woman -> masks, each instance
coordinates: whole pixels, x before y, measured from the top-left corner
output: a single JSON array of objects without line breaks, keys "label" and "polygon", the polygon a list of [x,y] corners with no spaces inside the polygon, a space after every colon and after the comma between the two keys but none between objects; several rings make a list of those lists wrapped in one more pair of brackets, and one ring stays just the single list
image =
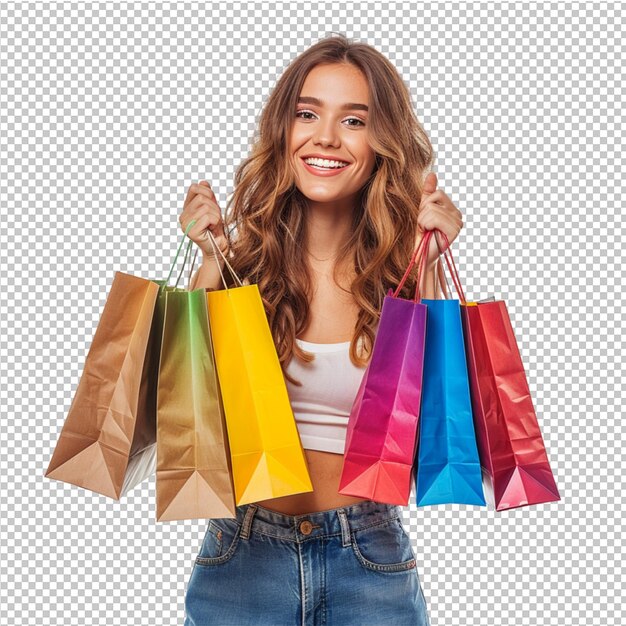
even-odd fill
[{"label": "woman", "polygon": [[[187,235],[202,249],[203,261],[189,288],[223,289],[215,250],[207,228],[239,276],[259,287],[293,407],[314,491],[237,506],[237,519],[210,519],[185,597],[186,625],[215,624],[329,625],[430,624],[413,549],[401,521],[398,507],[338,493],[348,415],[371,352],[385,292],[398,285],[425,230],[441,229],[452,243],[462,228],[462,215],[436,183],[434,172],[423,178],[433,161],[432,146],[414,114],[407,89],[392,64],[373,47],[333,35],[312,46],[291,63],[278,82],[263,111],[255,146],[236,172],[234,193],[226,210],[228,230],[208,182],[191,185],[179,221],[184,232],[191,219],[197,220]],[[421,280],[421,297],[436,298],[437,241],[431,238],[426,270]],[[400,295],[409,299],[415,291],[417,266]]]}]

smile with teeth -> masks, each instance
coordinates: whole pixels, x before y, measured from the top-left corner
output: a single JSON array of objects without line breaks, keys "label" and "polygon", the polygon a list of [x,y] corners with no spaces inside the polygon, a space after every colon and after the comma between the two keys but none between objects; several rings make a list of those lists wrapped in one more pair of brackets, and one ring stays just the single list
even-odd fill
[{"label": "smile with teeth", "polygon": [[340,169],[350,164],[348,163],[340,161],[322,159],[313,157],[303,159],[303,161],[309,165],[321,170],[332,169]]}]

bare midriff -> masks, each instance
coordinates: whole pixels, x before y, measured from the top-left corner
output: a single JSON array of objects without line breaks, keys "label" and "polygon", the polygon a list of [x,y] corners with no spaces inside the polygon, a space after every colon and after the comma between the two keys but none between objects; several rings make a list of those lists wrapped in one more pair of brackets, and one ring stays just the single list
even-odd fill
[{"label": "bare midriff", "polygon": [[265,508],[273,510],[289,515],[298,515],[342,507],[366,500],[365,498],[349,496],[338,493],[339,482],[342,470],[344,456],[340,454],[304,449],[307,461],[309,473],[313,485],[314,491],[258,501],[257,503]]},{"label": "bare midriff", "polygon": [[[308,449],[304,449],[313,491],[259,501],[260,506],[289,515],[298,515],[342,507],[366,500],[366,498],[349,496],[338,493],[339,483],[342,471],[344,455],[335,453]],[[309,325],[299,339],[315,343],[338,343],[351,340],[358,315],[359,309],[349,293],[350,282],[354,277],[345,280],[344,288],[348,293],[341,291],[326,273],[316,274],[316,287],[310,303]]]}]

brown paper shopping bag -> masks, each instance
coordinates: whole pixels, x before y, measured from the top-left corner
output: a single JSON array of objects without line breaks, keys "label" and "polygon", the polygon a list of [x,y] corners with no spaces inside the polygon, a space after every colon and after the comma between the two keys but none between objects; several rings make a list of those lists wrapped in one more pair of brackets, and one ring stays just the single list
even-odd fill
[{"label": "brown paper shopping bag", "polygon": [[158,337],[158,330],[153,327],[153,317],[159,287],[157,283],[117,271],[115,276],[87,356],[79,383],[47,470],[45,477],[73,484],[117,500],[155,471],[156,457],[155,397],[156,383],[154,356],[159,357],[151,345]]}]

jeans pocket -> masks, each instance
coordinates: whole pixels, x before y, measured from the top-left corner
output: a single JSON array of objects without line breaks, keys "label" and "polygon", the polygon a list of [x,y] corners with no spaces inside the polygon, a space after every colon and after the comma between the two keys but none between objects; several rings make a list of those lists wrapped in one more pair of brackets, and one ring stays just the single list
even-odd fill
[{"label": "jeans pocket", "polygon": [[352,531],[352,547],[357,559],[362,566],[370,570],[390,573],[407,571],[416,568],[416,558],[412,547],[410,538],[404,529],[398,516],[381,523]]},{"label": "jeans pocket", "polygon": [[238,544],[242,526],[237,519],[223,518],[217,519],[210,519],[205,534],[200,550],[195,560],[196,564],[203,566],[212,566],[224,563],[230,559],[235,553]]}]

